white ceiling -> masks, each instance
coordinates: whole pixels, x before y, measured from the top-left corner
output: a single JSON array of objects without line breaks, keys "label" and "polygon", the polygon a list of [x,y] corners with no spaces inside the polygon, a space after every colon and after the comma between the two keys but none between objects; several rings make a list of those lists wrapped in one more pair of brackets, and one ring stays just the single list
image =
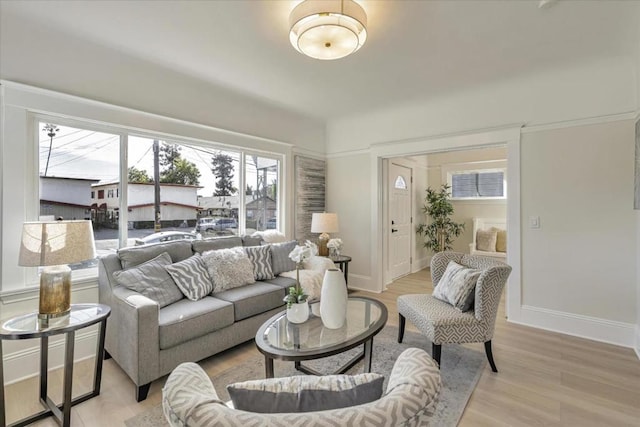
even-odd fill
[{"label": "white ceiling", "polygon": [[368,14],[368,41],[355,55],[336,61],[319,61],[308,58],[293,50],[288,39],[288,15],[299,0],[236,1],[1,1],[1,13],[26,25],[48,26],[57,31],[70,33],[82,40],[106,47],[116,55],[125,53],[185,75],[252,96],[303,114],[325,120],[346,114],[359,113],[409,101],[417,101],[512,77],[609,57],[633,56],[637,53],[640,1],[560,1],[540,10],[537,1],[417,1],[358,0]]}]

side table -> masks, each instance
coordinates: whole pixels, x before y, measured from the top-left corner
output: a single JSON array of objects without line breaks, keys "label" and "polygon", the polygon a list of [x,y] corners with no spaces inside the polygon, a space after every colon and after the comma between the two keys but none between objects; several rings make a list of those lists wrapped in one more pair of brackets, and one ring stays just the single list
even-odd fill
[{"label": "side table", "polygon": [[344,274],[345,281],[348,285],[348,266],[349,262],[353,259],[349,256],[343,255],[339,255],[337,256],[329,256],[328,258],[332,260],[335,264],[337,264],[340,269]]},{"label": "side table", "polygon": [[[108,306],[101,304],[72,304],[69,315],[52,321],[47,325],[40,324],[36,312],[7,319],[2,322],[0,329],[0,426],[6,426],[2,353],[2,341],[39,338],[41,343],[40,366],[40,401],[46,409],[36,414],[11,424],[10,427],[25,426],[43,418],[53,415],[62,427],[70,426],[71,407],[99,395],[104,354],[104,345],[107,319],[111,311]],[[74,355],[75,331],[92,325],[100,323],[98,336],[96,360],[94,374],[94,390],[72,400],[72,387]],[[63,389],[63,400],[61,405],[56,405],[49,397],[47,391],[48,337],[62,334],[66,334]]]}]

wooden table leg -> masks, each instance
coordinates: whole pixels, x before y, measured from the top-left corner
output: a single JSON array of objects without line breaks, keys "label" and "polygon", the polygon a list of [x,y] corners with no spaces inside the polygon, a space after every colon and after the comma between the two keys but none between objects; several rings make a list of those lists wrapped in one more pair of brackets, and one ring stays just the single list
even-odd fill
[{"label": "wooden table leg", "polygon": [[267,356],[265,356],[265,377],[268,378],[273,378],[274,376],[274,363],[273,359]]}]

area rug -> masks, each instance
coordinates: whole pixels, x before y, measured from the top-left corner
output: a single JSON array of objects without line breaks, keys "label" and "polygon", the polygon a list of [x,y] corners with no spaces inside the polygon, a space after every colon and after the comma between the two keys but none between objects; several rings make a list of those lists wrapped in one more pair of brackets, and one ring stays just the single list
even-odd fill
[{"label": "area rug", "polygon": [[[452,345],[442,345],[441,372],[443,386],[436,412],[430,424],[434,426],[456,426],[483,371],[486,361],[483,353],[462,346]],[[430,353],[432,344],[423,336],[417,333],[406,331],[402,345],[397,343],[397,327],[387,325],[374,339],[372,371],[385,375],[385,386],[396,358],[408,347],[419,347]],[[264,358],[260,355],[256,355],[239,366],[227,370],[212,378],[213,384],[221,400],[229,400],[226,390],[226,385],[236,382],[264,378]],[[126,427],[149,427],[168,426],[162,412],[161,404],[125,421]],[[303,363],[321,372],[328,372],[341,365],[356,354],[360,347],[342,354],[323,359]],[[276,360],[274,364],[275,377],[298,375],[302,374],[294,369],[293,362],[285,362]],[[362,373],[362,361],[347,373]]]}]

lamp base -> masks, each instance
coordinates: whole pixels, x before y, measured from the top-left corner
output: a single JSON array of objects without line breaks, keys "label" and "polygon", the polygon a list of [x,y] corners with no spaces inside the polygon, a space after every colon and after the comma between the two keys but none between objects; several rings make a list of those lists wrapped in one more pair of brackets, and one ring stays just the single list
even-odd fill
[{"label": "lamp base", "polygon": [[46,266],[41,273],[40,280],[39,308],[38,319],[47,321],[50,319],[54,319],[70,314],[71,288],[71,269],[66,265]]},{"label": "lamp base", "polygon": [[329,242],[330,237],[328,233],[323,233],[319,236],[318,243],[318,255],[321,256],[325,256],[325,257],[329,255],[329,250],[327,246],[328,240]]}]

